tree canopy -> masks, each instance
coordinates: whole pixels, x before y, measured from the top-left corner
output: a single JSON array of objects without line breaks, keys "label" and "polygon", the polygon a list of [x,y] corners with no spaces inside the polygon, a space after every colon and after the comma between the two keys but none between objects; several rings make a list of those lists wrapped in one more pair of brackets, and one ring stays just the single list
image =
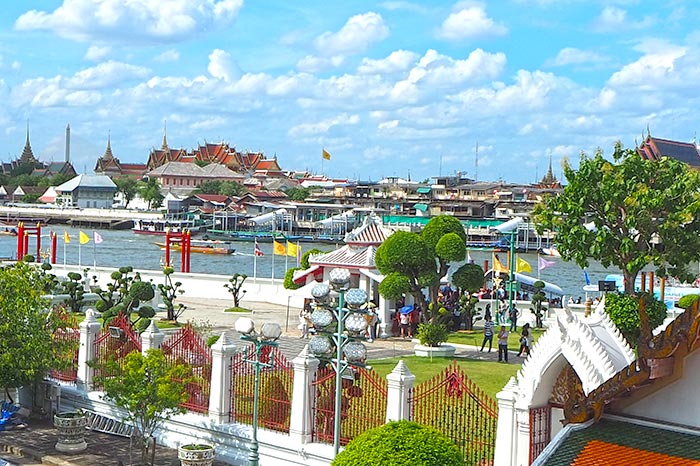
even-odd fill
[{"label": "tree canopy", "polygon": [[157,180],[154,178],[149,178],[148,180],[139,182],[137,190],[142,199],[147,202],[149,208],[161,208],[164,197],[160,191],[160,187]]},{"label": "tree canopy", "polygon": [[691,280],[693,275],[685,266],[700,258],[700,187],[698,174],[683,163],[667,157],[654,161],[643,159],[636,151],[624,148],[618,142],[615,146],[612,162],[604,158],[599,150],[592,158],[582,154],[578,170],[566,164],[563,171],[568,183],[560,195],[548,198],[534,209],[533,215],[539,231],[550,229],[555,231],[558,250],[564,260],[574,261],[581,267],[587,267],[589,259],[598,260],[604,267],[617,266],[623,273],[626,293],[633,294],[636,277],[647,265],[654,264],[660,277],[670,275],[683,280]]},{"label": "tree canopy", "polygon": [[[416,302],[424,304],[428,301],[432,303],[437,303],[439,283],[440,278],[446,276],[451,263],[461,261],[466,257],[466,234],[459,220],[450,216],[438,216],[429,221],[421,233],[398,231],[385,240],[377,250],[375,256],[375,262],[379,271],[386,276],[379,288],[380,294],[390,299],[397,299],[401,294],[408,293],[412,294]],[[426,286],[430,291],[427,299],[422,290]],[[425,305],[423,309],[428,310],[430,306]],[[435,317],[428,314],[427,319]],[[432,306],[437,310],[438,306]]]},{"label": "tree canopy", "polygon": [[112,179],[115,183],[117,188],[117,192],[121,193],[125,203],[125,207],[128,208],[129,203],[135,198],[138,192],[138,183],[136,179],[127,176],[123,176]]}]

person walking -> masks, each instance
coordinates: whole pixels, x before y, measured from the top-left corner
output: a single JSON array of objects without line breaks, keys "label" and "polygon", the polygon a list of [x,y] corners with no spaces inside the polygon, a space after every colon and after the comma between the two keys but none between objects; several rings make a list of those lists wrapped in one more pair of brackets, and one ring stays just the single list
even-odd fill
[{"label": "person walking", "polygon": [[502,323],[498,335],[498,362],[508,363],[508,352],[507,348],[508,342],[509,332],[505,323]]},{"label": "person walking", "polygon": [[519,311],[516,307],[514,303],[513,304],[509,312],[510,327],[510,331],[513,332],[517,331],[517,320],[519,316]]},{"label": "person walking", "polygon": [[480,351],[484,352],[483,351],[487,341],[489,345],[488,352],[491,352],[494,329],[495,325],[492,319],[490,314],[486,316],[484,324],[484,336],[481,347]]},{"label": "person walking", "polygon": [[401,337],[405,339],[407,337],[412,337],[411,326],[411,319],[409,314],[401,312],[399,316],[400,329]]},{"label": "person walking", "polygon": [[299,323],[298,327],[300,331],[300,339],[308,338],[309,330],[312,325],[311,320],[311,311],[306,306],[300,311],[299,318]]},{"label": "person walking", "polygon": [[530,325],[531,324],[527,323],[523,325],[520,340],[520,348],[517,354],[518,358],[519,357],[524,354],[525,356],[529,356],[530,354],[531,336]]}]

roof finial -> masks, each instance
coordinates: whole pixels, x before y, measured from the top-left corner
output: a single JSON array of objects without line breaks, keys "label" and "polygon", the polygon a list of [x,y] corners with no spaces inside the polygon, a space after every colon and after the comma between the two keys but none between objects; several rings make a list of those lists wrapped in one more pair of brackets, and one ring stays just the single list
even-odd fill
[{"label": "roof finial", "polygon": [[650,130],[649,123],[647,123],[647,136],[650,137]]},{"label": "roof finial", "polygon": [[167,138],[167,120],[164,120],[164,130],[162,148],[163,150],[167,150],[168,149]]}]

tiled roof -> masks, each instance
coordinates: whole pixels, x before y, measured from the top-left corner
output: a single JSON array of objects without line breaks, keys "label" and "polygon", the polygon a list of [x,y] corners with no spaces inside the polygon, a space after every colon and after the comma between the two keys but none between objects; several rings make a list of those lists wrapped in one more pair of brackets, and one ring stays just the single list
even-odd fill
[{"label": "tiled roof", "polygon": [[541,465],[546,466],[567,466],[571,465],[582,466],[607,465],[624,466],[628,465],[643,466],[680,466],[700,464],[700,436],[658,427],[643,426],[635,423],[602,419],[601,421],[581,430],[573,431]]},{"label": "tiled roof", "polygon": [[353,267],[374,268],[374,256],[376,248],[372,246],[366,247],[358,247],[347,245],[336,250],[326,254],[314,256],[309,260],[310,264],[316,265]]},{"label": "tiled roof", "polygon": [[85,187],[92,188],[111,189],[116,190],[116,186],[112,180],[106,175],[96,175],[80,174],[55,188],[57,192],[73,192],[77,187],[87,188]]}]

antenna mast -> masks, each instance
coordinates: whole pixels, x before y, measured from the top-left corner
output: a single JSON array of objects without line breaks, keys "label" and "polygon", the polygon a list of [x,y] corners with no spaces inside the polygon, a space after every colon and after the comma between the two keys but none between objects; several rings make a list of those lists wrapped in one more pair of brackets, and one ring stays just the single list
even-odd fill
[{"label": "antenna mast", "polygon": [[476,141],[475,154],[475,166],[474,177],[475,181],[478,181],[478,141]]}]

